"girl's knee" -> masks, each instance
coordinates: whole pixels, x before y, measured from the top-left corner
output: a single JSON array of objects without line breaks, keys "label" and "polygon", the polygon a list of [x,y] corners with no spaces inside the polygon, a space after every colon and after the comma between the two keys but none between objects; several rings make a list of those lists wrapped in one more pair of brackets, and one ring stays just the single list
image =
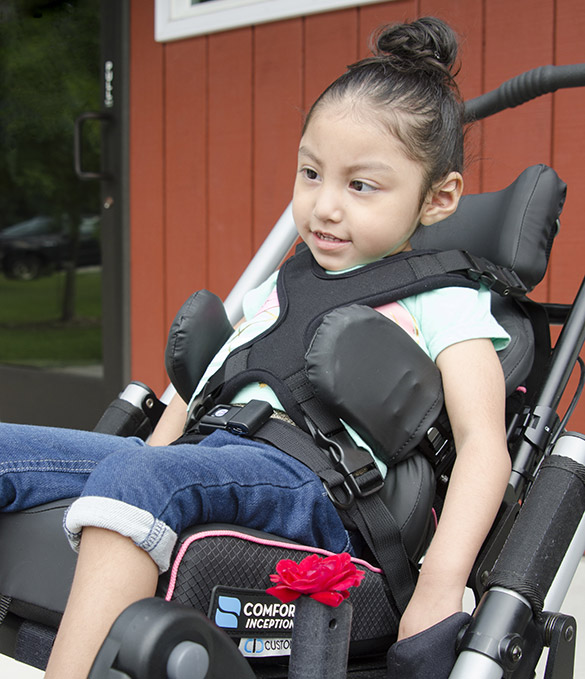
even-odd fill
[{"label": "girl's knee", "polygon": [[87,480],[83,495],[99,495],[104,494],[108,497],[116,497],[116,489],[123,489],[127,490],[144,484],[151,485],[155,483],[160,470],[157,461],[157,449],[149,446],[141,448],[123,447],[113,451],[97,464]]}]

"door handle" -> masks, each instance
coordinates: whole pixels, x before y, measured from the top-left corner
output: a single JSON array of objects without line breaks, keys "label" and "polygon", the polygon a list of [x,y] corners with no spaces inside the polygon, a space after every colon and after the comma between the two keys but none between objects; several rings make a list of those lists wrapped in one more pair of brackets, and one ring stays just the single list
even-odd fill
[{"label": "door handle", "polygon": [[77,176],[82,180],[95,180],[93,179],[106,180],[111,179],[111,174],[108,172],[96,172],[83,170],[82,165],[82,158],[81,143],[83,126],[86,121],[91,120],[99,120],[105,123],[111,121],[111,116],[105,113],[91,112],[85,112],[77,117],[74,124],[74,165]]}]

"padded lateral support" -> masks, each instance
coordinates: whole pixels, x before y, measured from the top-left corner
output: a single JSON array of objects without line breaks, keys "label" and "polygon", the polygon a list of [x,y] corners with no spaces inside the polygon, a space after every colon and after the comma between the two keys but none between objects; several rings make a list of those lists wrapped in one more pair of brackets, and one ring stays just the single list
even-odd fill
[{"label": "padded lateral support", "polygon": [[351,305],[328,313],[316,332],[306,355],[307,374],[317,396],[337,416],[354,428],[379,458],[390,466],[404,459],[421,441],[442,410],[443,396],[440,372],[434,363],[409,335],[395,323],[370,307]]},{"label": "padded lateral support", "polygon": [[570,458],[558,455],[552,455],[543,462],[540,470],[488,580],[487,587],[499,586],[515,591],[523,596],[530,602],[536,616],[541,614],[545,598],[585,511],[585,467]]},{"label": "padded lateral support", "polygon": [[222,301],[214,294],[206,290],[201,290],[192,294],[181,307],[170,328],[165,355],[165,366],[170,379],[177,392],[188,403],[194,390],[212,359],[234,331],[227,316]]}]

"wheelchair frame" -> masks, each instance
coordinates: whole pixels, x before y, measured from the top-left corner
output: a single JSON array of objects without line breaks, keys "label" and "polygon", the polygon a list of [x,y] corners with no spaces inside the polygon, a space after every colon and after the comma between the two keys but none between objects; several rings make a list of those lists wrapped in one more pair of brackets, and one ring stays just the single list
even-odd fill
[{"label": "wheelchair frame", "polygon": [[[585,339],[585,276],[572,305],[544,304],[552,324],[562,324],[563,328],[553,351],[548,375],[524,429],[524,440],[514,454],[510,486],[515,501],[522,497],[528,485],[537,486],[539,478],[537,471],[546,456],[557,455],[571,459],[580,465],[585,465],[585,435],[574,432],[561,436],[564,423],[557,420],[556,412],[571,375],[578,361],[581,367],[581,382],[575,395],[578,401],[583,379],[583,364],[579,358]],[[496,679],[511,677],[531,677],[538,658],[532,658],[525,670],[521,667],[530,625],[535,623],[530,602],[511,588],[494,587],[486,592],[460,645],[458,659],[449,679]],[[585,514],[581,517],[564,554],[556,554],[556,573],[548,588],[539,625],[542,631],[542,645],[550,648],[545,679],[571,679],[573,675],[577,624],[573,617],[558,614],[585,549]],[[528,71],[502,84],[497,89],[466,102],[466,119],[470,121],[482,119],[559,89],[585,86],[585,63],[565,66],[546,66]],[[525,546],[521,529],[516,521],[510,532],[509,543],[516,541],[515,554],[521,553]],[[542,519],[536,508],[524,506],[524,510],[529,512],[528,523],[537,527]],[[556,537],[554,529],[542,538],[552,542]]]},{"label": "wheelchair frame", "polygon": [[[579,494],[585,478],[585,434],[564,431],[565,420],[560,421],[556,413],[585,341],[585,278],[572,305],[545,305],[551,322],[564,326],[553,351],[547,378],[530,411],[523,416],[521,442],[514,451],[509,492],[504,502],[501,525],[507,536],[503,549],[499,530],[492,531],[491,540],[500,554],[495,570],[518,572],[527,567],[533,576],[545,570],[549,578],[538,593],[543,598],[542,611],[535,610],[532,592],[523,587],[514,590],[514,583],[486,583],[481,580],[482,564],[496,559],[492,555],[477,564],[478,580],[485,590],[471,623],[460,640],[458,658],[450,679],[520,679],[531,677],[544,647],[550,647],[545,679],[570,679],[573,675],[576,623],[572,617],[558,613],[585,549],[585,499]],[[585,86],[585,64],[557,67],[549,66],[535,69],[506,82],[497,89],[466,103],[467,120],[478,120],[561,88]],[[231,667],[243,677],[255,677],[220,639],[209,621],[176,608],[178,612],[169,615],[163,605],[159,614],[181,617],[180,626],[198,625],[202,630],[199,641],[185,641],[180,653],[170,652],[174,660],[167,668],[169,679],[189,676],[220,677]],[[240,318],[244,293],[260,283],[278,267],[296,240],[297,234],[289,205],[225,301],[228,317],[233,323]],[[550,497],[552,506],[545,508],[550,520],[540,542],[544,546],[531,555],[528,567],[526,556],[532,545],[529,539],[543,525],[543,508],[528,501],[531,494],[546,493],[550,482],[568,474],[577,477],[579,481],[571,486],[572,495],[560,500]],[[132,384],[121,396],[150,419],[157,410],[151,393],[138,384]],[[112,669],[113,660],[100,653],[90,675],[91,679],[125,679],[131,675]],[[204,673],[196,669],[201,657],[195,647],[216,648],[223,648],[221,671],[208,665]],[[573,504],[569,525],[560,525],[556,517],[567,504]],[[555,458],[572,461],[568,468],[547,470],[546,461]],[[113,636],[128,617],[129,609],[121,615],[111,632]],[[362,669],[359,677],[379,677],[379,670]],[[108,637],[102,650],[117,653],[116,645]],[[160,400],[168,403],[174,390],[170,386]],[[161,675],[137,673],[132,675],[138,679]],[[191,661],[195,669],[192,675],[183,673]],[[137,650],[131,662],[142,663]],[[549,548],[557,542],[564,545],[562,550]],[[134,637],[142,653],[150,653]]]}]

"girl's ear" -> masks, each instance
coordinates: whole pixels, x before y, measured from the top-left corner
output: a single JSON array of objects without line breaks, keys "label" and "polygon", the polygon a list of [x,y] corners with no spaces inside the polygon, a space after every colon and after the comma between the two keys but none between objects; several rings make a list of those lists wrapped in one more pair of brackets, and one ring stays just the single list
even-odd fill
[{"label": "girl's ear", "polygon": [[451,172],[447,177],[429,191],[421,210],[420,223],[424,225],[429,226],[444,219],[454,213],[457,208],[463,189],[463,178],[459,172]]}]

